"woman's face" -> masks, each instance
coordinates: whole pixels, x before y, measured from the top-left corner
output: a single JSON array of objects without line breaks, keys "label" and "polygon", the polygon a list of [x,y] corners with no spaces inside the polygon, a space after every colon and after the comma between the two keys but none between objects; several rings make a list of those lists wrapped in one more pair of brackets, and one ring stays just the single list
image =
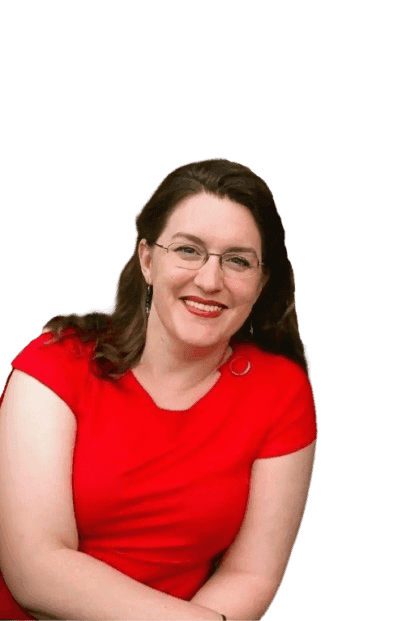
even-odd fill
[{"label": "woman's face", "polygon": [[[209,348],[226,342],[237,332],[249,315],[267,279],[259,266],[247,280],[237,277],[228,277],[220,267],[219,256],[210,256],[207,262],[196,270],[177,267],[174,254],[156,246],[148,246],[144,240],[140,240],[139,253],[143,273],[147,283],[153,285],[152,305],[149,317],[147,338],[156,335],[164,341]],[[185,198],[179,203],[171,214],[163,231],[156,242],[165,247],[176,241],[199,246],[212,253],[222,254],[232,248],[248,248],[254,250],[260,263],[262,259],[261,237],[253,217],[247,208],[227,198],[221,198],[204,193]],[[224,308],[208,313],[189,304],[196,301],[187,298],[195,298],[208,306],[224,305]],[[188,236],[201,240],[194,243]]]}]

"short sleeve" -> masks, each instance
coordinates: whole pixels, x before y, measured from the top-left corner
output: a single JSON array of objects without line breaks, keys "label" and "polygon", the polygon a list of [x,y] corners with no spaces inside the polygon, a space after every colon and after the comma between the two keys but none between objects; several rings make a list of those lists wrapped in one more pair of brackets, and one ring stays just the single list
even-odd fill
[{"label": "short sleeve", "polygon": [[71,409],[75,414],[84,385],[89,365],[88,346],[82,343],[76,335],[70,333],[59,341],[51,343],[53,334],[48,332],[41,335],[29,343],[16,357],[11,364],[13,368],[24,372],[38,380],[58,395]]},{"label": "short sleeve", "polygon": [[317,435],[316,412],[312,389],[307,374],[298,372],[296,381],[294,385],[289,377],[289,382],[281,385],[283,396],[277,399],[268,415],[269,423],[268,429],[260,445],[256,458],[276,457],[294,452],[305,447],[316,439]]}]

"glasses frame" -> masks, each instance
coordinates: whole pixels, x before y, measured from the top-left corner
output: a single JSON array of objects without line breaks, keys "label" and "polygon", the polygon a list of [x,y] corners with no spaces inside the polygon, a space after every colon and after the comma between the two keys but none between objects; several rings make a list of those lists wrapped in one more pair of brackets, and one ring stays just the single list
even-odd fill
[{"label": "glasses frame", "polygon": [[[210,256],[218,256],[221,270],[226,273],[223,267],[222,258],[227,254],[232,254],[228,252],[222,253],[224,254],[211,253],[205,250],[204,255],[204,260],[202,265],[196,268],[186,268],[195,271],[199,269],[204,265],[205,265],[208,260]],[[166,247],[153,241],[153,244],[163,249],[168,253],[170,246],[175,245],[181,242],[173,242]],[[264,266],[264,262],[260,262],[256,254],[255,254],[258,264],[256,268],[256,272],[259,268]],[[189,243],[186,245],[193,246],[193,244]],[[183,246],[185,243],[183,241]]]}]

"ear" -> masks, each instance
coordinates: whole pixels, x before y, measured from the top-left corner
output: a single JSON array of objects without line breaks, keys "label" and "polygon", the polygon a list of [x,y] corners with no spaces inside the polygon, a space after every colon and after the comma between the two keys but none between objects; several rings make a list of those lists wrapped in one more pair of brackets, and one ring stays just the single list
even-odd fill
[{"label": "ear", "polygon": [[151,274],[152,260],[153,249],[148,243],[146,239],[141,239],[138,248],[138,253],[141,269],[145,280],[150,286],[152,283],[152,278]]}]

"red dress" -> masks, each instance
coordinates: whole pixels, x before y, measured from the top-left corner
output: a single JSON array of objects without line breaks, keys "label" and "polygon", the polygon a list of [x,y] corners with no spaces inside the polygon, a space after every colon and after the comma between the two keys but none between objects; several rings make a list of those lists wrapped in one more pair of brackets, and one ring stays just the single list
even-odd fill
[{"label": "red dress", "polygon": [[[129,370],[120,380],[100,379],[91,363],[92,344],[84,344],[72,331],[70,336],[55,344],[44,345],[52,335],[46,332],[34,340],[12,361],[12,367],[32,376],[50,388],[67,403],[77,419],[77,432],[73,460],[72,488],[79,539],[79,550],[103,561],[134,579],[154,588],[185,600],[190,600],[210,576],[213,559],[230,546],[241,526],[247,505],[251,468],[255,459],[284,455],[305,447],[317,437],[316,418],[312,390],[306,373],[295,363],[284,357],[264,352],[254,345],[246,343],[235,346],[232,356],[220,368],[221,376],[211,390],[186,411],[172,411],[159,408]],[[0,573],[0,619],[33,619],[14,600]]]}]

